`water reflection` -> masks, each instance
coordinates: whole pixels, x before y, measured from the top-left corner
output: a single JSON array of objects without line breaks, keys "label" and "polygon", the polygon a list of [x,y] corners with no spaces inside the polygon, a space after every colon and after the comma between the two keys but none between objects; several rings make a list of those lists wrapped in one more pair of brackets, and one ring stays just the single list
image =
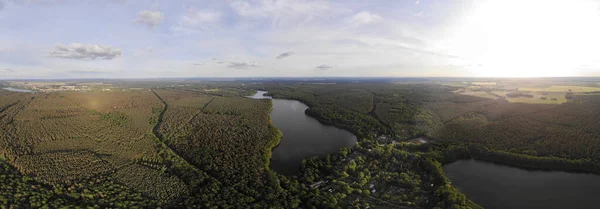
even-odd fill
[{"label": "water reflection", "polygon": [[20,89],[9,87],[5,87],[7,88],[2,88],[2,89],[15,92],[20,92],[31,93],[35,91],[33,91],[24,89]]},{"label": "water reflection", "polygon": [[488,209],[503,209],[507,208],[520,209],[535,209],[592,208],[598,208],[598,204],[594,201],[600,190],[600,176],[592,174],[573,173],[558,171],[535,171],[517,168],[509,166],[473,160],[461,160],[444,166],[444,171],[454,186],[464,193],[473,201]]},{"label": "water reflection", "polygon": [[[283,135],[281,142],[272,152],[271,167],[276,172],[286,175],[293,175],[299,173],[299,168],[303,159],[315,156],[338,152],[340,148],[352,146],[357,142],[357,138],[351,132],[331,126],[322,124],[315,119],[306,115],[305,110],[309,107],[299,101],[291,100],[273,99],[273,109],[271,113],[271,117],[274,125],[282,131]],[[261,99],[270,99],[270,97],[264,95],[266,91],[259,91],[250,98]]]}]

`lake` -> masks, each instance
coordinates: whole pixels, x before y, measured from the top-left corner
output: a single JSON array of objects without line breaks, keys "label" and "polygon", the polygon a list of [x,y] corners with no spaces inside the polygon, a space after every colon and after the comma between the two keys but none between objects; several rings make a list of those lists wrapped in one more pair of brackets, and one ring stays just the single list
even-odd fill
[{"label": "lake", "polygon": [[[270,114],[273,124],[282,131],[283,137],[279,145],[273,149],[270,167],[275,171],[284,175],[293,175],[298,173],[302,160],[314,156],[319,156],[337,152],[340,148],[352,146],[357,142],[357,137],[348,131],[328,125],[324,125],[315,119],[306,115],[305,111],[309,107],[299,101],[293,100],[273,99],[273,109]],[[258,91],[255,95],[250,97],[256,99],[271,99],[271,97],[265,96],[266,91]]]},{"label": "lake", "polygon": [[584,209],[599,208],[599,203],[594,202],[600,193],[600,176],[592,174],[574,173],[558,171],[543,171],[522,169],[510,166],[474,160],[461,160],[444,166],[444,171],[454,186],[464,193],[470,199],[487,209],[503,209],[507,208],[516,209],[562,209],[566,208],[573,209],[579,208]]},{"label": "lake", "polygon": [[20,89],[9,87],[5,87],[7,88],[2,88],[2,89],[15,92],[22,92],[31,93],[35,91],[33,91],[24,89]]}]

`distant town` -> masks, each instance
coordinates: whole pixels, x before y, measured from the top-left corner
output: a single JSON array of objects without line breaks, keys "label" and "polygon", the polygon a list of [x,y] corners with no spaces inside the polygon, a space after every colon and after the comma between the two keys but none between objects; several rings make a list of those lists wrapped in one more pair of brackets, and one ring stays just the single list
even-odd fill
[{"label": "distant town", "polygon": [[16,81],[8,81],[3,84],[15,88],[24,89],[39,92],[48,92],[71,91],[77,91],[81,92],[94,91],[112,91],[112,84],[109,84],[101,82],[91,82],[79,83],[57,82],[38,82]]}]

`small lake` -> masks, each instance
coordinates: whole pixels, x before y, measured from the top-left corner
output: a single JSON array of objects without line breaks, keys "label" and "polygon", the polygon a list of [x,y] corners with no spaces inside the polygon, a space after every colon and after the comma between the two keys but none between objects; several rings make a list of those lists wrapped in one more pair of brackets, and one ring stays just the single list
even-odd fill
[{"label": "small lake", "polygon": [[[273,109],[270,114],[273,124],[282,131],[283,137],[279,145],[273,149],[270,167],[275,171],[284,175],[293,175],[298,173],[303,159],[337,152],[340,148],[352,146],[357,142],[357,137],[348,131],[331,126],[323,124],[313,118],[306,115],[305,111],[309,107],[299,101],[293,100],[273,99]],[[271,97],[265,96],[266,91],[258,91],[255,95],[250,97],[256,99],[271,99]]]},{"label": "small lake", "polygon": [[33,91],[24,89],[20,89],[9,87],[5,87],[7,88],[2,88],[2,89],[15,92],[22,92],[31,93],[35,91]]},{"label": "small lake", "polygon": [[600,192],[600,175],[554,171],[543,171],[522,169],[505,165],[497,164],[474,160],[461,160],[444,166],[445,173],[455,187],[465,194],[470,199],[487,209],[562,209],[566,208],[573,209],[579,209],[600,208],[596,200]]}]

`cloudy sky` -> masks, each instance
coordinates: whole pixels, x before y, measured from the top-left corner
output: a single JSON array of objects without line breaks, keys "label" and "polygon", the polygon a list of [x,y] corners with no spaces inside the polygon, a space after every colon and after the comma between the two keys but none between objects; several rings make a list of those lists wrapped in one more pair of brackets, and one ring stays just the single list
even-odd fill
[{"label": "cloudy sky", "polygon": [[340,0],[322,1],[300,0],[181,0],[175,1],[139,0],[0,0],[0,79],[27,78],[148,78],[171,77],[259,77],[389,76],[400,77],[448,76],[600,76],[600,0],[433,0]]}]

